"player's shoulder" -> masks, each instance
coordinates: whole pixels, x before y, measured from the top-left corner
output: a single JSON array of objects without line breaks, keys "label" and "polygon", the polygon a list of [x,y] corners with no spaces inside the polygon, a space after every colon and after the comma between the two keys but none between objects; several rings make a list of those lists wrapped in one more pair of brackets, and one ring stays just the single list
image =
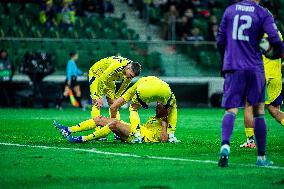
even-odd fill
[{"label": "player's shoulder", "polygon": [[259,15],[264,17],[269,16],[273,17],[273,14],[266,8],[261,5],[257,4],[256,3],[255,8],[257,13],[259,13]]}]

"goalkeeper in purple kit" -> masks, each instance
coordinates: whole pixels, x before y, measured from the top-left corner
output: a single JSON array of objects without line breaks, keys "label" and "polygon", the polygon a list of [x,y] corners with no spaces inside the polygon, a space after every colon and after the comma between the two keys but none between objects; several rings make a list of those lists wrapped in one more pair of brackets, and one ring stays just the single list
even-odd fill
[{"label": "goalkeeper in purple kit", "polygon": [[256,165],[261,166],[269,166],[274,163],[265,158],[266,146],[266,126],[264,116],[264,103],[265,81],[265,77],[261,50],[260,52],[259,44],[264,33],[268,33],[268,40],[272,46],[274,52],[270,58],[276,58],[283,57],[283,45],[279,36],[278,37],[277,29],[272,16],[266,9],[258,5],[259,0],[244,0],[230,6],[226,9],[222,19],[217,37],[217,43],[218,49],[223,59],[223,63],[222,72],[225,78],[224,87],[224,97],[221,105],[226,109],[222,122],[222,141],[218,166],[223,167],[227,167],[230,150],[230,141],[233,130],[235,120],[239,107],[244,107],[245,103],[253,107],[255,135],[257,146],[257,158]]}]

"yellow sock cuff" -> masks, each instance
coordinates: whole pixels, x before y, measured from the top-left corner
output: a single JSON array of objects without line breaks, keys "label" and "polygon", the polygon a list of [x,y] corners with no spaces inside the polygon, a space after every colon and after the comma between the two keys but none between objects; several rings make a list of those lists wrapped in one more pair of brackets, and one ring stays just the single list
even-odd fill
[{"label": "yellow sock cuff", "polygon": [[246,137],[249,138],[253,136],[254,136],[254,128],[245,128]]},{"label": "yellow sock cuff", "polygon": [[91,135],[93,135],[93,139],[97,139],[106,137],[107,135],[111,133],[111,130],[110,130],[108,125],[105,126],[100,129],[96,131]]},{"label": "yellow sock cuff", "polygon": [[96,127],[96,125],[93,119],[89,119],[89,120],[84,121],[80,123],[75,126],[73,126],[69,128],[71,132],[77,132],[81,131],[90,130]]}]

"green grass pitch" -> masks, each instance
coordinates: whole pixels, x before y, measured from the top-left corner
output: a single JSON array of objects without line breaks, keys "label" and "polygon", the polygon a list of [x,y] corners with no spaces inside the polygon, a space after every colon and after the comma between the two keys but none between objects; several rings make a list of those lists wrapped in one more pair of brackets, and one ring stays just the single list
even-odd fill
[{"label": "green grass pitch", "polygon": [[[231,154],[228,168],[221,168],[217,167],[220,139],[220,125],[224,110],[218,109],[195,109],[179,109],[176,136],[183,142],[176,144],[127,144],[112,140],[113,136],[109,136],[109,140],[104,142],[94,141],[82,144],[70,144],[56,131],[52,124],[53,119],[57,120],[66,125],[72,125],[89,118],[91,112],[72,109],[65,109],[61,111],[53,109],[0,109],[0,188],[35,188],[126,188],[140,188],[144,189],[153,188],[234,188],[238,189],[243,188],[249,189],[264,188],[284,188],[284,128],[270,117],[270,115],[266,114],[266,122],[268,126],[268,135],[267,156],[276,163],[274,168],[262,168],[254,166],[256,159],[256,149],[240,149],[239,145],[245,141],[243,125],[243,112],[241,111],[237,118],[231,145]],[[140,111],[142,123],[146,120],[149,115],[154,113],[153,109]],[[122,119],[128,121],[128,110],[121,110]],[[103,110],[103,115],[107,115],[107,110]],[[17,146],[14,144],[22,144]]]}]

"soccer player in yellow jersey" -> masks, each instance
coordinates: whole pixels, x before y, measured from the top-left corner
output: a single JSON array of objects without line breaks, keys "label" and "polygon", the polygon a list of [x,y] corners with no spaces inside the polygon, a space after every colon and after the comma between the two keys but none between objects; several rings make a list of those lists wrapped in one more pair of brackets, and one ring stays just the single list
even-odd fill
[{"label": "soccer player in yellow jersey", "polygon": [[[94,64],[89,70],[89,78],[90,92],[92,100],[93,105],[91,114],[93,118],[100,115],[100,109],[103,104],[102,96],[105,95],[107,99],[109,106],[112,104],[113,100],[121,96],[128,86],[133,78],[139,75],[141,71],[141,65],[126,58],[119,56],[113,56],[102,59]],[[117,91],[115,81],[120,81],[122,82],[120,87]]]},{"label": "soccer player in yellow jersey", "polygon": [[[282,88],[282,84],[281,63],[281,59],[272,60],[267,58],[263,55],[263,60],[265,72],[266,79],[267,95],[267,99],[265,103],[271,116],[283,126],[284,126],[284,113],[280,111],[280,107],[282,103],[282,93],[281,95]],[[256,144],[254,143],[254,139],[253,116],[253,110],[246,105],[245,107],[244,116],[245,133],[246,133],[247,140],[244,144],[240,145],[240,147],[247,148],[256,148]],[[283,41],[283,38],[280,32],[278,32],[279,36]],[[268,37],[265,33],[264,38]]]},{"label": "soccer player in yellow jersey", "polygon": [[147,122],[140,127],[141,133],[141,140],[139,141],[136,140],[135,133],[129,123],[124,122],[113,118],[109,118],[98,116],[94,118],[94,123],[98,126],[103,126],[102,129],[98,130],[93,133],[89,135],[83,136],[73,136],[64,132],[72,128],[68,127],[63,128],[63,126],[57,127],[60,131],[63,136],[67,137],[68,140],[73,143],[80,143],[89,141],[95,139],[99,139],[107,136],[111,131],[120,137],[122,141],[127,142],[135,143],[136,142],[164,142],[168,141],[173,142],[179,142],[177,139],[170,141],[167,133],[168,125],[166,120],[167,112],[162,104],[158,102],[156,109],[156,116],[150,117]]},{"label": "soccer player in yellow jersey", "polygon": [[176,129],[177,115],[177,108],[175,96],[172,92],[168,84],[160,79],[156,77],[152,76],[142,77],[119,98],[114,101],[110,108],[111,114],[111,118],[115,118],[118,110],[122,105],[130,101],[132,102],[129,108],[130,114],[130,122],[132,129],[137,131],[136,135],[138,142],[140,139],[139,129],[140,125],[140,118],[138,112],[138,110],[142,107],[146,109],[148,108],[148,104],[152,102],[158,102],[162,104],[164,109],[167,110],[168,115],[166,120],[169,126],[167,132],[169,135],[169,140],[174,139],[174,133]]},{"label": "soccer player in yellow jersey", "polygon": [[[102,59],[94,64],[89,70],[89,79],[90,93],[92,100],[92,108],[91,115],[92,119],[86,120],[73,127],[70,132],[75,132],[92,129],[96,127],[93,120],[94,117],[100,116],[100,110],[103,104],[102,96],[105,95],[109,106],[113,103],[114,100],[121,96],[122,93],[126,90],[132,79],[140,74],[141,70],[141,65],[126,58],[119,56],[113,56]],[[120,81],[122,82],[119,89],[116,89],[116,81]],[[119,119],[119,112],[116,117]],[[56,125],[56,121],[54,124]]]}]

